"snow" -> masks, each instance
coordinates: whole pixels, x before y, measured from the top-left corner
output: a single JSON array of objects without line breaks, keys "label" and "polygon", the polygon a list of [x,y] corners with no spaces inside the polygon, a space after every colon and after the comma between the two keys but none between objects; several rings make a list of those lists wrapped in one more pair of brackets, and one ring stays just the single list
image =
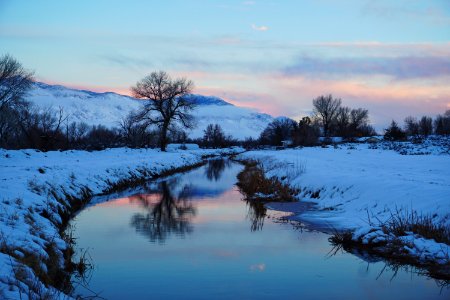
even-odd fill
[{"label": "snow", "polygon": [[403,253],[409,256],[416,257],[421,261],[425,263],[430,262],[441,264],[448,264],[450,259],[450,246],[443,243],[439,243],[431,239],[426,239],[409,231],[406,235],[397,237],[392,234],[384,233],[381,227],[373,226],[363,226],[353,232],[353,241],[360,241],[366,245],[375,245],[380,244],[380,247],[388,247],[394,244],[398,245],[399,240],[402,245],[398,251],[399,251],[398,255]]},{"label": "snow", "polygon": [[[41,152],[34,150],[8,150],[0,149],[0,199],[1,203],[0,220],[0,242],[19,257],[27,254],[22,252],[32,253],[44,259],[48,257],[45,247],[54,242],[59,250],[64,249],[66,244],[59,235],[59,227],[53,223],[61,224],[61,220],[56,211],[63,206],[53,197],[53,192],[66,202],[69,195],[79,197],[82,187],[88,187],[94,195],[103,193],[114,183],[132,176],[142,176],[142,170],[147,170],[150,176],[159,174],[167,170],[195,164],[201,162],[205,156],[218,155],[231,152],[235,153],[244,151],[240,148],[216,150],[181,150],[173,149],[169,152],[163,152],[153,149],[139,149],[118,148],[95,152],[81,151],[63,151]],[[18,288],[10,287],[9,283],[13,278],[12,265],[21,265],[18,261],[4,253],[0,253],[0,298],[19,298]],[[51,221],[41,215],[45,211],[49,212]],[[33,280],[37,280],[30,275]]]},{"label": "snow", "polygon": [[184,150],[198,150],[200,149],[198,145],[196,144],[191,144],[187,143],[189,144],[168,144],[167,147],[167,151]]},{"label": "snow", "polygon": [[[369,224],[382,223],[389,219],[397,211],[415,211],[421,214],[434,216],[432,221],[450,226],[450,155],[445,154],[447,149],[435,149],[426,142],[428,155],[400,155],[415,152],[414,147],[419,148],[424,146],[407,143],[408,152],[388,150],[386,144],[376,149],[366,144],[345,144],[334,147],[315,147],[283,150],[279,151],[273,150],[251,151],[239,155],[237,159],[249,159],[261,161],[268,177],[274,176],[294,187],[302,189],[298,200],[317,203],[316,210],[308,211],[296,216],[297,219],[313,223],[327,223],[337,229],[355,229],[366,230],[365,234],[357,231],[355,236],[373,241],[376,237],[381,241],[385,236],[384,232],[374,230]],[[446,249],[448,263],[449,246],[422,239],[421,242],[428,244],[427,255],[437,257],[442,248]],[[425,253],[423,248],[415,253]]]},{"label": "snow", "polygon": [[[84,122],[90,125],[103,125],[107,127],[118,127],[121,119],[131,111],[139,109],[142,105],[142,101],[131,97],[110,92],[104,93],[97,93],[89,91],[72,89],[61,86],[50,85],[38,82],[34,84],[34,88],[30,92],[26,99],[44,109],[48,107],[55,109],[62,107],[65,114],[69,115],[70,122]],[[264,129],[273,119],[270,115],[259,113],[253,109],[240,107],[235,106],[219,98],[211,96],[191,95],[190,98],[198,105],[192,113],[195,117],[196,125],[194,129],[188,131],[189,137],[194,138],[202,137],[207,125],[211,123],[217,123],[221,126],[226,135],[230,135],[235,138],[242,139],[249,137],[257,138]]]}]

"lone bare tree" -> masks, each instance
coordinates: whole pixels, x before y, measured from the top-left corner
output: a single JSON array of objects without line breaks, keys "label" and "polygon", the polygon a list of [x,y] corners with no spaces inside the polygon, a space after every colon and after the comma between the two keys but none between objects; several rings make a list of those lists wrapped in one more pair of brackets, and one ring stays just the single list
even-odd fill
[{"label": "lone bare tree", "polygon": [[10,55],[7,54],[0,57],[0,113],[7,109],[15,109],[17,105],[21,103],[23,97],[31,86],[33,79],[33,73],[23,68],[21,64]]},{"label": "lone bare tree", "polygon": [[331,123],[333,122],[336,116],[341,105],[341,99],[335,98],[331,95],[323,96],[323,95],[313,99],[313,103],[314,109],[313,111],[315,116],[321,120],[323,127],[323,133],[325,137],[328,137]]},{"label": "lone bare tree", "polygon": [[33,73],[25,70],[19,62],[9,55],[0,56],[0,147],[4,147],[9,148],[20,143],[21,141],[21,133],[19,115],[22,111],[29,109],[27,102],[23,99],[26,93],[32,84],[33,78]]},{"label": "lone bare tree", "polygon": [[147,100],[141,111],[137,111],[136,118],[142,122],[147,126],[154,125],[158,126],[160,135],[159,139],[160,149],[165,152],[168,142],[167,134],[170,126],[178,124],[185,128],[190,128],[193,126],[192,119],[192,115],[189,114],[195,106],[193,102],[189,101],[185,96],[191,93],[193,86],[193,82],[184,78],[173,79],[164,71],[153,72],[139,81],[136,85],[131,88],[134,97],[141,99]]}]

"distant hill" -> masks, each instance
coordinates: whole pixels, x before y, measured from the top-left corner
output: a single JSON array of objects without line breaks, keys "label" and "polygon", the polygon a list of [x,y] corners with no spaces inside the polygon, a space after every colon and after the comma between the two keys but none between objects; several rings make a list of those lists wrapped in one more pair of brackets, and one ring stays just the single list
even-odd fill
[{"label": "distant hill", "polygon": [[[84,122],[90,125],[97,125],[101,124],[108,127],[113,127],[117,126],[121,119],[131,111],[137,109],[142,105],[142,101],[131,97],[111,92],[98,93],[93,91],[73,89],[58,85],[51,85],[40,82],[36,82],[26,98],[29,101],[41,107],[52,107],[56,109],[62,107],[65,113],[70,115],[70,121]],[[196,108],[193,112],[197,124],[196,128],[188,132],[190,137],[195,138],[203,136],[203,131],[209,123],[217,123],[221,125],[226,134],[241,139],[248,137],[257,138],[261,132],[274,118],[267,114],[259,113],[253,109],[240,107],[233,105],[218,97],[198,95],[193,94],[189,96],[190,100],[197,104]]]}]

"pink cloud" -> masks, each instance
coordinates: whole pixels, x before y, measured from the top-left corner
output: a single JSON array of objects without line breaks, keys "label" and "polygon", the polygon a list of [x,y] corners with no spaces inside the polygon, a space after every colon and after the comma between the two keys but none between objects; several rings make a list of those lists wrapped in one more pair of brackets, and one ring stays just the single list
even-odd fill
[{"label": "pink cloud", "polygon": [[53,85],[61,85],[69,88],[81,90],[86,90],[95,92],[99,93],[108,92],[114,92],[123,95],[131,96],[131,92],[129,87],[122,87],[103,85],[96,85],[84,84],[70,83],[59,81],[49,80],[44,78],[38,77],[37,80],[40,81]]},{"label": "pink cloud", "polygon": [[411,56],[389,57],[341,57],[325,58],[319,57],[301,56],[292,64],[284,69],[285,75],[302,75],[326,77],[338,76],[379,75],[386,75],[396,79],[433,78],[450,75],[450,58],[437,56]]},{"label": "pink cloud", "polygon": [[[345,106],[368,108],[372,121],[380,127],[385,126],[392,118],[401,121],[405,116],[412,115],[418,116],[425,114],[432,116],[443,112],[450,107],[450,88],[448,84],[450,76],[443,76],[426,80],[418,79],[393,80],[388,76],[372,75],[346,76],[326,79],[320,78],[312,78],[304,74],[287,76],[281,73],[245,73],[194,71],[192,72],[169,72],[174,77],[186,77],[193,80],[196,85],[194,93],[218,96],[235,105],[254,108],[261,112],[269,113],[275,116],[283,115],[297,119],[310,113],[312,109],[312,99],[322,94],[332,93],[334,96],[342,98]],[[71,84],[70,87],[92,90],[100,92],[113,91],[123,94],[129,94],[128,87],[112,87],[96,85],[83,85]],[[65,84],[60,82],[53,82],[60,84]]]},{"label": "pink cloud", "polygon": [[294,107],[301,107],[312,108],[312,99],[322,94],[332,93],[336,97],[342,98],[344,105],[348,105],[354,107],[363,107],[368,108],[373,122],[382,126],[387,123],[392,119],[396,119],[400,121],[405,117],[409,115],[419,115],[423,114],[434,115],[443,112],[450,103],[450,87],[445,84],[446,80],[432,82],[410,81],[393,82],[385,77],[376,77],[368,78],[332,80],[312,79],[302,76],[288,77],[279,75],[272,78],[272,84],[273,88],[283,92],[279,95],[285,99],[285,103],[291,106],[292,117],[296,113],[300,116],[302,112],[298,110],[296,111]]}]

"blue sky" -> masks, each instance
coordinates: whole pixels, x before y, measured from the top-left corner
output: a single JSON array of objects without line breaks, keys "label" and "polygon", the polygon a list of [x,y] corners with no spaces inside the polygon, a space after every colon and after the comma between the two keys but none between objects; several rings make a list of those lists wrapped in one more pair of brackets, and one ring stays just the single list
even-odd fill
[{"label": "blue sky", "polygon": [[343,99],[343,103],[352,107],[365,107],[369,109],[374,124],[381,127],[393,118],[402,120],[406,115],[437,114],[450,108],[450,2],[445,0],[427,1],[402,0],[394,1],[319,0],[311,1],[257,1],[186,1],[179,0],[153,1],[40,1],[0,0],[0,54],[10,53],[30,69],[35,70],[38,80],[100,91],[111,90],[126,94],[135,82],[151,71],[163,69],[175,76],[186,76],[195,82],[197,93],[220,96],[235,104],[254,107],[264,112],[298,118],[311,112],[311,99],[321,94],[331,93]]}]

